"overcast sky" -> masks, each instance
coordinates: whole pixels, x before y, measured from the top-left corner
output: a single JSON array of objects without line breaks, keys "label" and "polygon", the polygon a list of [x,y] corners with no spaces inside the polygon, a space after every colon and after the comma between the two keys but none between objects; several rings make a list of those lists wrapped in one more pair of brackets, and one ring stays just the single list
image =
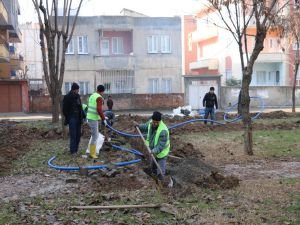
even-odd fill
[{"label": "overcast sky", "polygon": [[[196,9],[200,7],[200,0],[84,0],[81,11],[81,15],[85,16],[102,15],[119,15],[121,10],[124,8],[130,9],[144,14],[150,16],[170,16],[188,14],[192,14]],[[33,8],[32,0],[19,0],[21,10],[21,14],[19,17],[19,22],[22,23],[33,21],[36,15]]]}]

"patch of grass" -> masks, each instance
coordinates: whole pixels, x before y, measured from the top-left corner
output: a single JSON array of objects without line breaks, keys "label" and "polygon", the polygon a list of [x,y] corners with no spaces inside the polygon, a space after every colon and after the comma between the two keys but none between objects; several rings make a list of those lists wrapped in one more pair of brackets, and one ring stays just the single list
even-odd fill
[{"label": "patch of grass", "polygon": [[44,172],[48,171],[48,167],[47,162],[50,157],[55,156],[59,157],[60,158],[70,158],[70,157],[65,150],[66,146],[68,146],[67,141],[67,140],[60,139],[58,140],[48,140],[46,141],[36,140],[31,143],[30,150],[24,156],[19,158],[18,160],[14,162],[13,169],[14,167],[13,174],[15,174],[34,173],[35,171]]},{"label": "patch of grass", "polygon": [[0,224],[9,224],[13,225],[16,224],[20,224],[20,221],[18,220],[18,216],[16,215],[14,206],[12,204],[8,203],[1,203],[0,218]]},{"label": "patch of grass", "polygon": [[300,184],[300,180],[296,178],[284,178],[279,181],[283,184],[290,185]]},{"label": "patch of grass", "polygon": [[297,195],[293,194],[292,196],[292,200],[293,199],[291,203],[286,209],[287,212],[292,213],[298,213],[300,217],[300,196],[298,193]]},{"label": "patch of grass", "polygon": [[[253,137],[254,151],[255,155],[266,157],[300,157],[300,140],[299,142],[300,130],[259,130],[253,132]],[[224,142],[228,143],[237,143],[243,141],[241,131],[237,132],[214,132],[210,131],[211,132],[201,133],[184,134],[180,138],[186,142],[194,142],[196,141],[202,143],[220,143]],[[233,144],[232,149],[234,145]]]},{"label": "patch of grass", "polygon": [[282,157],[287,157],[285,156],[294,157],[299,157],[300,155],[300,142],[299,140],[300,130],[269,130],[265,131],[255,131],[254,134],[254,141],[258,149],[257,153],[263,156]]},{"label": "patch of grass", "polygon": [[57,128],[61,128],[61,122],[56,123],[52,123],[50,120],[42,120],[38,121],[25,121],[18,124],[18,126],[21,126],[29,128],[34,128],[46,130]]}]

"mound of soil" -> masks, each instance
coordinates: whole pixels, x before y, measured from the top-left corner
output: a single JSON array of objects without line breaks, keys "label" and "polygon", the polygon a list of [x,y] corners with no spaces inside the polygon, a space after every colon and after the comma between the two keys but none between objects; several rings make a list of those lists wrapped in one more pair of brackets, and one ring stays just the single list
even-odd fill
[{"label": "mound of soil", "polygon": [[0,175],[4,175],[11,167],[12,162],[29,150],[28,147],[30,145],[31,141],[36,135],[36,129],[29,129],[16,126],[1,126],[0,129],[0,153],[1,151],[0,158]]},{"label": "mound of soil", "polygon": [[233,188],[239,185],[239,180],[237,177],[231,176],[226,177],[216,168],[206,163],[200,159],[190,158],[186,158],[177,164],[173,165],[169,168],[170,174],[175,181],[175,184],[178,184],[182,186],[193,184],[199,186],[207,188],[219,188],[226,189]]}]

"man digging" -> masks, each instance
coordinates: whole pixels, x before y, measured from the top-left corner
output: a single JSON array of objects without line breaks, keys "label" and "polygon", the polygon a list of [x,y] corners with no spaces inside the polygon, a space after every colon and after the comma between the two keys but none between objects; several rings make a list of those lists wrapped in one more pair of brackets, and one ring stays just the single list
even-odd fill
[{"label": "man digging", "polygon": [[[146,133],[147,131],[147,135],[145,143],[149,148],[154,157],[151,162],[151,174],[157,178],[162,181],[165,175],[167,157],[170,151],[170,143],[169,132],[167,127],[161,118],[162,114],[159,112],[155,111],[152,116],[152,120],[144,124],[139,124],[136,122],[134,122],[135,127],[142,131],[140,132]],[[160,169],[156,166],[155,159],[160,167]]]}]

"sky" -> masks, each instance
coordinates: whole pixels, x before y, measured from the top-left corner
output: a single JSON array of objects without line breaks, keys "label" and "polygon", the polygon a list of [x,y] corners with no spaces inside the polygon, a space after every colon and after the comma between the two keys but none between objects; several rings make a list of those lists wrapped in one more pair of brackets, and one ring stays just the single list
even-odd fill
[{"label": "sky", "polygon": [[[185,14],[193,14],[196,9],[200,7],[200,0],[86,0],[82,3],[81,14],[83,16],[106,15],[120,15],[120,11],[124,8],[130,9],[139,12],[148,16],[177,16]],[[19,17],[19,23],[22,23],[34,21],[36,17],[36,14],[34,10],[32,0],[19,0],[21,10],[21,14]]]}]

